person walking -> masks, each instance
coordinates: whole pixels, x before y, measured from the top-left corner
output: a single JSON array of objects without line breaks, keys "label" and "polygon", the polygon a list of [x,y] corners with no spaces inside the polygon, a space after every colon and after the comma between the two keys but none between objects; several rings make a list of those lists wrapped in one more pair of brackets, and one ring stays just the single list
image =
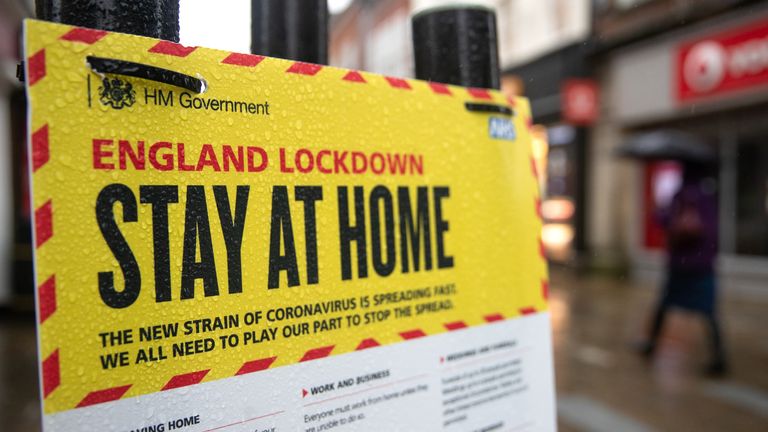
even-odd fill
[{"label": "person walking", "polygon": [[709,376],[720,376],[727,373],[727,364],[717,312],[717,285],[715,267],[718,245],[718,217],[717,198],[713,179],[709,174],[710,168],[704,164],[687,163],[683,167],[683,180],[680,188],[667,208],[663,210],[660,219],[667,235],[667,278],[654,314],[648,339],[641,349],[643,355],[650,357],[654,354],[667,312],[672,306],[695,312],[704,317],[709,335],[711,352],[711,359],[705,371]]}]

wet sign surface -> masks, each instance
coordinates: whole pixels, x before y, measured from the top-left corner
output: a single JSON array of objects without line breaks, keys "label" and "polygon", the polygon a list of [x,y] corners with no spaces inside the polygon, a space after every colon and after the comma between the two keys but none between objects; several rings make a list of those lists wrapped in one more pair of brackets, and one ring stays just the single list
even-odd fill
[{"label": "wet sign surface", "polygon": [[[555,429],[547,300],[547,272],[540,246],[537,186],[530,156],[528,104],[522,99],[509,103],[497,92],[442,85],[243,54],[183,46],[145,38],[32,21],[26,21],[26,81],[30,103],[30,168],[33,186],[35,253],[43,409],[46,430],[184,431],[223,430],[390,430]],[[134,63],[204,80],[207,88],[181,87],[166,72],[142,78],[95,69],[92,57]],[[466,109],[465,103],[513,108],[513,114]]]}]

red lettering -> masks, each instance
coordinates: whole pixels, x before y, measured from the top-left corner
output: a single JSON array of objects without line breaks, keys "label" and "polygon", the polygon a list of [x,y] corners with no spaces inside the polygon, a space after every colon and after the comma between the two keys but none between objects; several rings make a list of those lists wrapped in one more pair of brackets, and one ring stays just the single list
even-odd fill
[{"label": "red lettering", "polygon": [[[267,168],[268,164],[268,157],[266,152],[263,148],[259,147],[247,147],[248,165],[248,172],[260,172]],[[260,158],[261,162],[258,166],[254,164],[254,153],[258,153]]]},{"label": "red lettering", "polygon": [[[127,139],[112,140],[93,138],[92,143],[93,168],[100,170],[144,170],[148,168],[160,171],[202,171],[206,169],[213,171],[261,172],[267,170],[269,163],[269,154],[264,148],[256,146],[233,146],[226,143],[217,148],[214,144],[201,144],[199,155],[188,156],[185,144],[159,141],[147,146],[145,141],[138,140],[133,143]],[[345,151],[323,149],[316,152],[308,148],[300,148],[291,156],[291,149],[279,148],[279,168],[282,173],[311,173],[315,170],[324,174],[364,174],[370,172],[377,175],[387,174],[398,175],[423,175],[424,169],[423,155],[404,153]]]},{"label": "red lettering", "polygon": [[404,174],[406,169],[406,159],[404,155],[397,154],[391,155],[393,154],[387,154],[387,158],[389,169],[391,174]]},{"label": "red lettering", "polygon": [[334,169],[337,174],[342,171],[345,173],[350,173],[346,165],[345,161],[347,154],[346,150],[340,153],[338,151],[334,151]]},{"label": "red lettering", "polygon": [[290,167],[287,167],[285,163],[286,158],[285,155],[285,149],[281,148],[279,153],[280,155],[280,171],[284,173],[290,173],[294,172],[294,169]]},{"label": "red lettering", "polygon": [[114,169],[114,164],[108,163],[103,162],[102,158],[111,158],[113,154],[111,150],[105,150],[103,147],[106,145],[112,145],[114,140],[93,139],[92,143],[93,149],[93,169],[100,169],[109,170]]},{"label": "red lettering", "polygon": [[[364,154],[360,152],[352,152],[352,172],[356,174],[364,173],[367,168],[368,162]],[[360,162],[360,164],[357,163]]]},{"label": "red lettering", "polygon": [[164,163],[159,163],[158,158],[158,151],[161,149],[166,149],[171,150],[173,145],[169,142],[157,142],[150,146],[149,153],[149,160],[152,167],[160,171],[168,171],[174,169],[174,160],[170,151],[160,155],[160,157]]},{"label": "red lettering", "polygon": [[179,171],[191,171],[196,170],[194,166],[186,164],[185,159],[185,147],[184,143],[177,143],[178,151],[178,165]]},{"label": "red lettering", "polygon": [[410,168],[410,173],[413,174],[415,167],[415,171],[420,175],[423,175],[423,155],[413,156],[415,155],[409,155],[410,164],[411,170]]},{"label": "red lettering", "polygon": [[217,172],[221,170],[215,153],[211,144],[203,144],[201,152],[196,169],[197,171],[201,171],[206,166],[210,166],[213,170]]},{"label": "red lettering", "polygon": [[[296,154],[295,159],[295,163],[298,170],[302,173],[306,173],[311,172],[314,166],[314,161],[312,153],[307,149],[299,149]],[[304,158],[307,162],[306,166],[302,162],[302,156],[307,156]]]},{"label": "red lettering", "polygon": [[129,141],[125,140],[119,140],[118,144],[119,166],[121,170],[127,169],[126,157],[131,160],[134,169],[141,170],[145,170],[145,145],[144,141],[137,141],[137,150],[135,153],[132,148]]},{"label": "red lettering", "polygon": [[237,172],[242,172],[244,168],[243,157],[243,148],[240,146],[237,147],[237,156],[233,151],[232,147],[226,144],[223,148],[223,168],[226,173],[230,170],[230,164],[232,164]]},{"label": "red lettering", "polygon": [[[383,155],[380,153],[376,152],[371,155],[370,165],[371,169],[374,173],[379,175],[383,173],[385,169],[385,161]],[[377,168],[375,163],[378,159],[379,163],[379,167]]]},{"label": "red lettering", "polygon": [[323,166],[322,161],[324,156],[328,156],[332,153],[328,150],[321,150],[317,155],[317,166],[319,171],[323,173],[328,174],[332,173],[332,170]]}]

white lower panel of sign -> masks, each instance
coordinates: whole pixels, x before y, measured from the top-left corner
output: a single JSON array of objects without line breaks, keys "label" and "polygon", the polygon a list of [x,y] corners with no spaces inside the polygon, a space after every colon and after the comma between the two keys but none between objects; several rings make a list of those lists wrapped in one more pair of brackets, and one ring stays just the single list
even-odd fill
[{"label": "white lower panel of sign", "polygon": [[556,431],[553,374],[549,314],[542,313],[412,340],[405,342],[215,381],[44,416],[45,431],[92,431],[146,432],[241,431],[258,432],[299,431],[310,432],[333,431]]}]

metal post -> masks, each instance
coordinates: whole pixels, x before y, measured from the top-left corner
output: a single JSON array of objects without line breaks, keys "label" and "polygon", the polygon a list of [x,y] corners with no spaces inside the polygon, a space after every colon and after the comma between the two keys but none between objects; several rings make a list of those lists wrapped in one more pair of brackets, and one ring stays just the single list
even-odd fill
[{"label": "metal post", "polygon": [[132,34],[167,40],[175,42],[179,42],[179,0],[36,0],[36,14],[38,19],[91,28]]},{"label": "metal post", "polygon": [[416,77],[420,79],[463,86],[500,89],[500,75],[497,44],[496,19],[494,10],[480,6],[457,6],[451,7],[429,9],[415,15],[412,19]]},{"label": "metal post", "polygon": [[328,25],[329,17],[328,13],[327,0],[252,0],[252,53],[300,61],[322,64],[328,64]]}]

